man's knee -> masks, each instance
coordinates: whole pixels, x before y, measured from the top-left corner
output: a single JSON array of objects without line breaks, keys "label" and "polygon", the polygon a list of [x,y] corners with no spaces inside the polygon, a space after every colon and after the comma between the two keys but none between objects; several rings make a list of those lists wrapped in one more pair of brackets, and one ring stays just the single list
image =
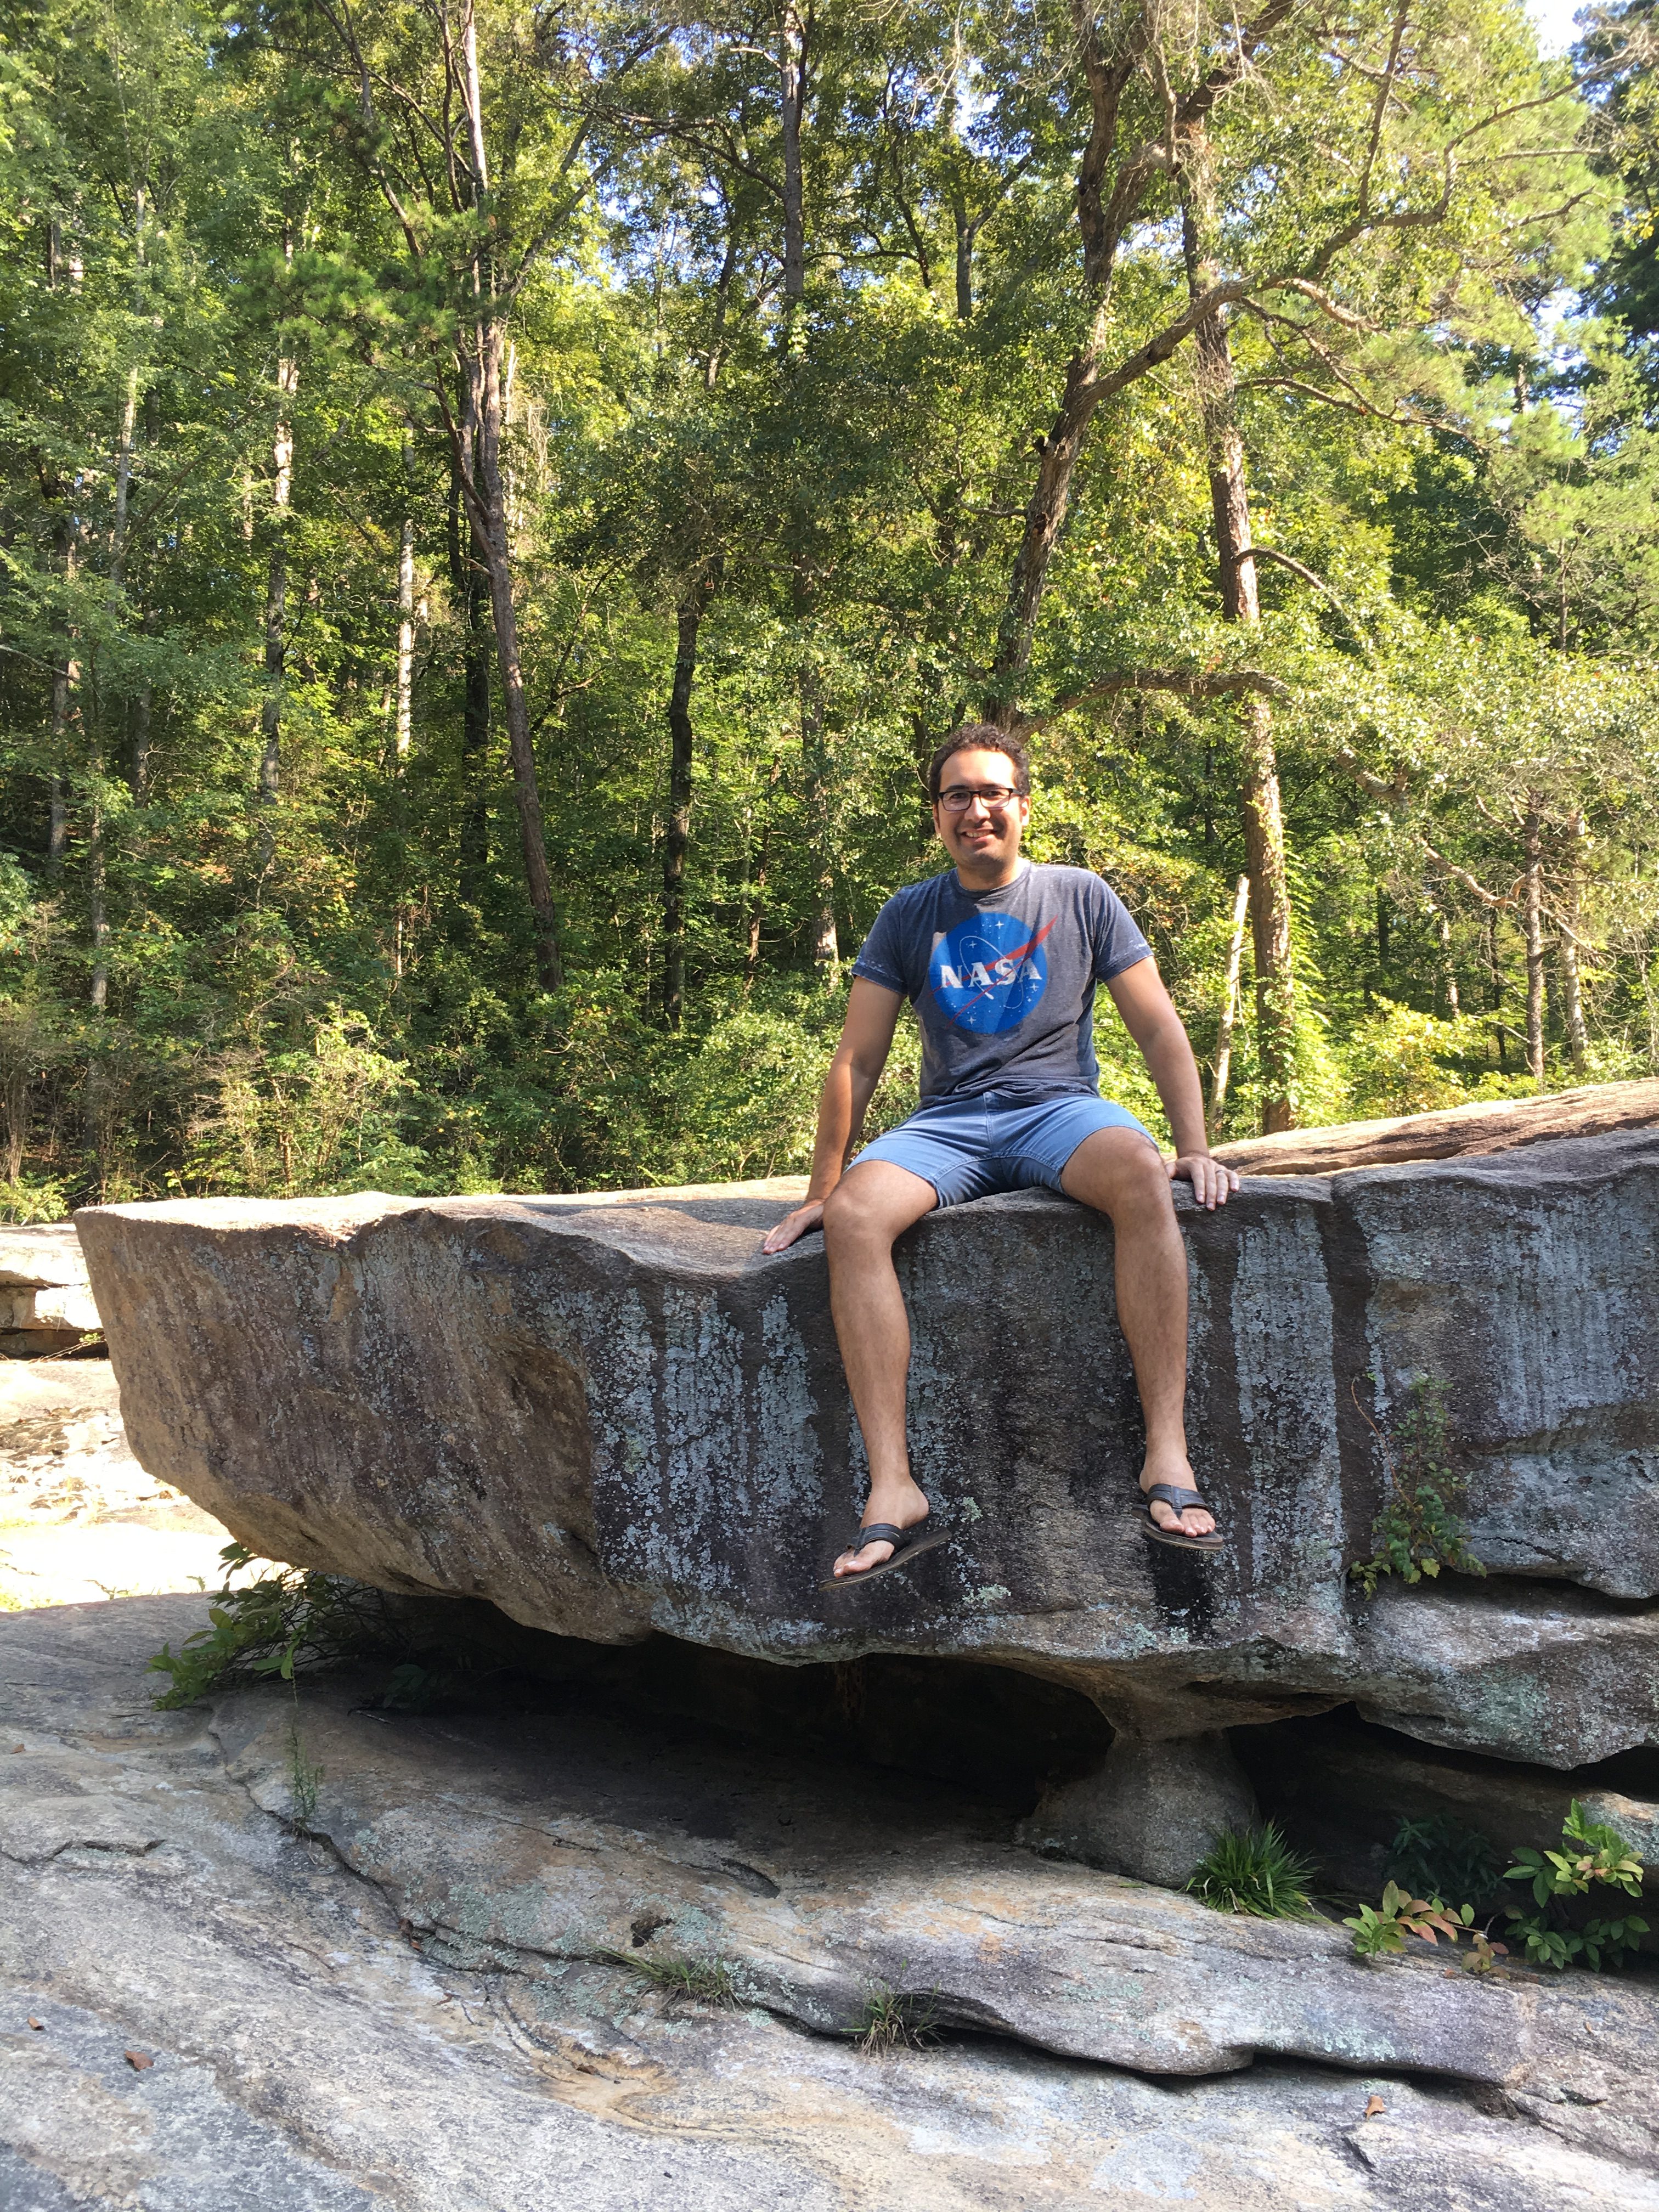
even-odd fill
[{"label": "man's knee", "polygon": [[1156,1147],[1133,1132],[1101,1132],[1098,1138],[1085,1140],[1095,1157],[1079,1164],[1081,1176],[1066,1178],[1073,1194],[1109,1214],[1117,1226],[1173,1218],[1173,1203],[1167,1167]]},{"label": "man's knee", "polygon": [[824,1204],[822,1226],[827,1249],[831,1250],[882,1237],[880,1210],[870,1195],[850,1179],[845,1179],[832,1191]]},{"label": "man's knee", "polygon": [[843,1177],[825,1201],[823,1224],[827,1250],[848,1252],[855,1249],[888,1250],[914,1216],[914,1209],[907,1211],[878,1174],[866,1177],[854,1171]]}]

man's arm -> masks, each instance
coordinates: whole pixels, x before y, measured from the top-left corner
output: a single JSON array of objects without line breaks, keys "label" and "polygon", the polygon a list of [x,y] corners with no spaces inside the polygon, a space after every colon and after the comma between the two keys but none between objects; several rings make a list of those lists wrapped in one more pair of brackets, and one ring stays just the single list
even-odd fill
[{"label": "man's arm", "polygon": [[855,978],[852,985],[842,1033],[821,1093],[812,1169],[806,1200],[785,1217],[765,1238],[761,1249],[768,1253],[779,1252],[821,1223],[823,1202],[841,1177],[887,1059],[903,999],[865,978]]},{"label": "man's arm", "polygon": [[1199,1203],[1212,1210],[1237,1188],[1238,1176],[1212,1157],[1207,1143],[1200,1081],[1185,1029],[1150,957],[1111,978],[1107,986],[1121,1018],[1147,1065],[1167,1115],[1176,1147],[1176,1158],[1169,1165],[1170,1178],[1189,1180]]}]

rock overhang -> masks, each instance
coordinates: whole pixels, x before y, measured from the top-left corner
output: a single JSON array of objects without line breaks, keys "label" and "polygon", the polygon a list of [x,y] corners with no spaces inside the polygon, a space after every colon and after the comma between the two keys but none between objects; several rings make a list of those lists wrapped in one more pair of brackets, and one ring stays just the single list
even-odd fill
[{"label": "rock overhang", "polygon": [[[1232,1540],[1214,1562],[1146,1545],[1135,1519],[1139,1411],[1113,1303],[1110,1226],[1065,1200],[1025,1192],[933,1215],[902,1242],[898,1260],[915,1322],[910,1428],[918,1474],[956,1532],[951,1547],[859,1592],[819,1593],[823,1569],[860,1510],[863,1462],[836,1355],[818,1240],[767,1258],[758,1243],[784,1201],[752,1187],[557,1198],[209,1201],[92,1209],[78,1218],[137,1454],[260,1551],[396,1589],[485,1597],[525,1624],[606,1642],[665,1634],[787,1663],[891,1652],[971,1656],[1072,1683],[1138,1733],[1176,1735],[1345,1702],[1426,1740],[1570,1766],[1659,1736],[1659,1133],[1536,1144],[1519,1153],[1247,1182],[1223,1212],[1182,1208],[1194,1289],[1190,1421],[1197,1462]],[[1468,1490],[1472,1548],[1492,1571],[1359,1600],[1345,1568],[1365,1552],[1386,1479],[1379,1448],[1421,1379],[1442,1384]]]}]

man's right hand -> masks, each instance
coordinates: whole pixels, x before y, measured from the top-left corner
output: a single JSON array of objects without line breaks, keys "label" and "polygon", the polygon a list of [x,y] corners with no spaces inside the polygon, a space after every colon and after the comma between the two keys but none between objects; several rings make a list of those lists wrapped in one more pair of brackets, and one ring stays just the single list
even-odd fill
[{"label": "man's right hand", "polygon": [[821,1227],[824,1204],[820,1200],[810,1200],[793,1209],[779,1222],[763,1240],[761,1249],[763,1253],[775,1254],[786,1249],[811,1231]]}]

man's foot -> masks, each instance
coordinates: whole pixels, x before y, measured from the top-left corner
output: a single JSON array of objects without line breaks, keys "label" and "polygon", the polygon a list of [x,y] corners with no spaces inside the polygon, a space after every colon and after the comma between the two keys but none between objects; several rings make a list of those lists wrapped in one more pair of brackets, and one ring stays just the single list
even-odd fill
[{"label": "man's foot", "polygon": [[[866,1509],[861,1525],[884,1523],[904,1529],[913,1527],[928,1516],[929,1505],[927,1497],[913,1482],[903,1489],[883,1493],[879,1501],[873,1492]],[[836,1579],[856,1578],[891,1558],[895,1547],[890,1541],[880,1540],[844,1551],[836,1559],[832,1571]]]},{"label": "man's foot", "polygon": [[[1178,1512],[1163,1499],[1152,1500],[1147,1509],[1155,1525],[1168,1531],[1193,1537],[1213,1534],[1216,1525],[1213,1515],[1206,1508],[1188,1506]],[[1160,1455],[1155,1462],[1150,1454],[1141,1474],[1140,1486],[1144,1496],[1156,1483],[1197,1492],[1200,1487],[1185,1452]]]}]

